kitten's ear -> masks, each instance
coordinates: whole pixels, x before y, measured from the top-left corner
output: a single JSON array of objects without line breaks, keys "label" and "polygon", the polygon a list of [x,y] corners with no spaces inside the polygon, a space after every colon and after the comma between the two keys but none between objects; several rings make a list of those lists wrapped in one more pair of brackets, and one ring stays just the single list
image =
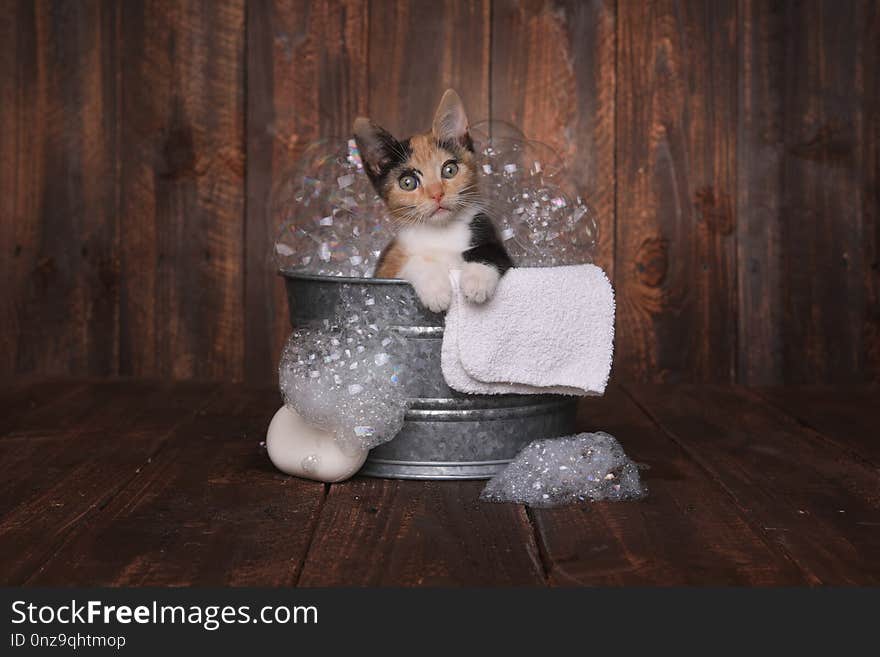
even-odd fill
[{"label": "kitten's ear", "polygon": [[383,174],[390,166],[394,159],[395,148],[399,148],[399,144],[390,133],[366,118],[360,117],[355,120],[353,127],[354,137],[366,172],[374,184],[378,184]]},{"label": "kitten's ear", "polygon": [[444,94],[436,111],[433,123],[432,132],[437,141],[453,141],[459,143],[472,150],[472,143],[468,132],[469,128],[467,118],[462,101],[457,93],[452,89],[448,89]]}]

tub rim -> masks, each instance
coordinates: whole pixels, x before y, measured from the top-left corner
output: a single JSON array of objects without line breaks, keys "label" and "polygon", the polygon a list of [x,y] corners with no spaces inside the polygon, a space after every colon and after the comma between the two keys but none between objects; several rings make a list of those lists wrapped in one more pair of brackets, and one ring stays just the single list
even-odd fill
[{"label": "tub rim", "polygon": [[277,274],[286,278],[324,282],[332,281],[341,283],[359,284],[400,285],[411,286],[409,282],[403,279],[391,278],[361,277],[341,276],[311,273],[294,268],[279,268]]}]

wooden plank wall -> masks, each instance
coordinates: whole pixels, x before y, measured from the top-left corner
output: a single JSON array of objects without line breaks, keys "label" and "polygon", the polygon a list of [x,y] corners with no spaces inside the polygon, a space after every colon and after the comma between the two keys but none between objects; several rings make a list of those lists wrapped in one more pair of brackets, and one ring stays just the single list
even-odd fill
[{"label": "wooden plank wall", "polygon": [[618,297],[618,339],[614,375],[617,380],[770,383],[879,381],[880,375],[880,10],[872,0],[829,1],[460,0],[396,2],[377,0],[154,0],[61,2],[12,0],[0,22],[0,375],[124,375],[268,382],[288,327],[283,288],[269,265],[269,244],[275,232],[268,201],[272,186],[288,172],[310,139],[345,133],[356,115],[367,113],[400,133],[422,128],[446,86],[461,91],[473,119],[490,116],[511,121],[561,153],[600,217],[600,246],[595,259],[614,279]]}]

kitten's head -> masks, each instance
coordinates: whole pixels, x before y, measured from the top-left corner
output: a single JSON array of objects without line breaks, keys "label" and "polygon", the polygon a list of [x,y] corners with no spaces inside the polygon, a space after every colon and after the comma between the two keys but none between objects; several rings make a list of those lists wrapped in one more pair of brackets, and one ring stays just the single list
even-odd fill
[{"label": "kitten's head", "polygon": [[478,207],[476,161],[463,105],[457,93],[451,89],[446,91],[436,112],[431,131],[400,141],[367,118],[358,118],[354,124],[354,135],[365,169],[377,192],[385,201],[393,218],[401,224],[443,224],[461,210]]}]

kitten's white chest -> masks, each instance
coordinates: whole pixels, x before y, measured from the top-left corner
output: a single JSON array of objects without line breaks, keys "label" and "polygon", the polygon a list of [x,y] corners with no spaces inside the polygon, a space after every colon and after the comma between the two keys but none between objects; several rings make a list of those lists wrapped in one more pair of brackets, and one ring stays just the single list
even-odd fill
[{"label": "kitten's white chest", "polygon": [[418,226],[405,229],[398,235],[399,244],[408,256],[417,256],[443,264],[449,267],[459,267],[463,264],[462,253],[470,248],[471,232],[467,221],[458,220],[441,227],[427,226]]}]

